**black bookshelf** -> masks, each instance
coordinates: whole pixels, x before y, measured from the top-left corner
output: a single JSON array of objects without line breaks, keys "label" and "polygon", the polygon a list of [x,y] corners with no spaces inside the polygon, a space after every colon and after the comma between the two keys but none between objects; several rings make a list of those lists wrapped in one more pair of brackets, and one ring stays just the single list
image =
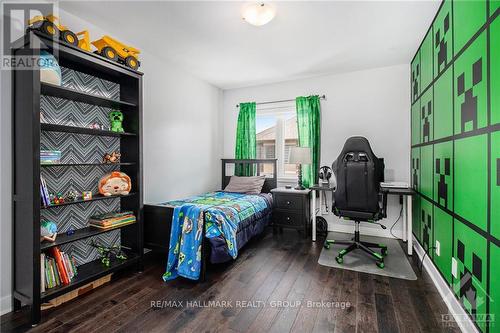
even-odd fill
[{"label": "black bookshelf", "polygon": [[76,204],[88,203],[93,201],[102,200],[108,200],[118,198],[125,198],[136,195],[138,193],[133,192],[126,195],[117,195],[107,196],[99,195],[95,195],[90,199],[85,200],[83,199],[79,199],[72,201],[67,201],[63,203],[59,204],[55,204],[46,206],[41,205],[40,209],[47,209]]},{"label": "black bookshelf", "polygon": [[[142,149],[142,73],[126,67],[62,42],[54,41],[37,32],[28,32],[25,37],[14,43],[13,54],[17,56],[39,57],[40,53],[37,44],[53,53],[61,66],[120,84],[120,95],[118,101],[67,88],[41,82],[39,69],[12,71],[13,89],[13,214],[14,219],[13,246],[13,301],[15,310],[20,309],[22,305],[31,305],[31,319],[33,324],[39,323],[41,318],[40,307],[42,303],[71,291],[108,274],[131,267],[141,270],[144,250],[143,245],[143,190]],[[58,167],[70,168],[77,166],[93,167],[100,166],[117,166],[131,178],[133,192],[127,195],[106,197],[97,194],[90,200],[79,200],[45,207],[41,205],[40,186],[40,171],[45,168]],[[42,293],[41,288],[40,256],[42,252],[54,247],[102,234],[113,230],[119,230],[122,248],[127,249],[127,260],[113,260],[108,268],[97,259],[79,266],[77,275],[70,284],[49,289]],[[133,211],[137,222],[105,230],[88,226],[76,230],[71,236],[64,233],[58,234],[55,243],[40,242],[40,220],[42,210],[71,205],[82,205],[83,209],[90,209],[97,200],[120,200],[120,210],[125,211]],[[85,161],[76,163],[40,164],[40,136],[43,131],[60,132],[98,136],[116,137],[120,142],[120,150],[123,162],[114,164],[92,163]],[[40,123],[40,100],[42,95],[52,96],[88,104],[118,109],[124,113],[125,119],[123,125],[127,132],[123,133],[87,128],[45,123]]]},{"label": "black bookshelf", "polygon": [[113,108],[119,108],[122,110],[129,107],[132,108],[136,107],[136,104],[118,100],[115,100],[82,92],[77,91],[66,87],[63,87],[47,83],[41,82],[41,93],[45,95],[52,96],[60,98],[68,99],[79,102],[83,102],[83,103],[101,106]]},{"label": "black bookshelf", "polygon": [[75,230],[73,234],[59,233],[56,238],[55,242],[44,241],[41,245],[41,249],[44,250],[54,247],[91,237],[114,230],[128,227],[133,225],[137,222],[133,222],[125,225],[107,229],[102,229],[91,226]]},{"label": "black bookshelf", "polygon": [[136,136],[136,133],[124,132],[116,132],[107,130],[103,130],[88,128],[71,126],[52,124],[45,123],[41,123],[40,126],[42,131],[62,132],[66,132],[71,133],[92,135],[101,136],[109,136],[113,137],[130,136]]},{"label": "black bookshelf", "polygon": [[126,250],[127,255],[127,259],[123,260],[113,260],[108,267],[103,266],[99,259],[90,262],[79,266],[78,269],[78,275],[73,279],[69,285],[65,285],[52,288],[41,294],[41,301],[45,302],[62,295],[70,291],[116,271],[140,262],[141,258],[141,255]]},{"label": "black bookshelf", "polygon": [[67,167],[86,166],[90,166],[88,167],[95,166],[132,166],[137,164],[134,162],[120,162],[118,163],[53,163],[41,164],[41,167],[47,168],[48,167]]}]

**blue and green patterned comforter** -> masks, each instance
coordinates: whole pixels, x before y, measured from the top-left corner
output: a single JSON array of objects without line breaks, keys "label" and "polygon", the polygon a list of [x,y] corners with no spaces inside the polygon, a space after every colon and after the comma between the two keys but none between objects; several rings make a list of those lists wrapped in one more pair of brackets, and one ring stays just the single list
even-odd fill
[{"label": "blue and green patterned comforter", "polygon": [[178,201],[169,201],[168,205],[174,206],[174,210],[172,222],[167,267],[163,277],[165,281],[173,279],[179,276],[195,280],[199,279],[201,267],[201,254],[203,223],[205,222],[205,238],[221,237],[225,240],[229,254],[234,259],[238,254],[238,247],[236,243],[236,234],[239,223],[257,213],[269,208],[269,203],[263,196],[224,192],[212,192]]}]

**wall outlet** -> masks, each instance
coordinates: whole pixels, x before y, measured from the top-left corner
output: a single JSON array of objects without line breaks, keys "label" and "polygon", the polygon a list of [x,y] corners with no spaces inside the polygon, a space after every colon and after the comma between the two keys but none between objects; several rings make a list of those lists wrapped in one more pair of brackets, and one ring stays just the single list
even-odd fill
[{"label": "wall outlet", "polygon": [[457,262],[455,258],[453,256],[452,258],[452,263],[451,268],[452,270],[452,274],[455,279],[457,279]]},{"label": "wall outlet", "polygon": [[439,255],[440,257],[440,242],[437,240],[436,239],[435,249],[436,247],[435,252],[438,257]]}]

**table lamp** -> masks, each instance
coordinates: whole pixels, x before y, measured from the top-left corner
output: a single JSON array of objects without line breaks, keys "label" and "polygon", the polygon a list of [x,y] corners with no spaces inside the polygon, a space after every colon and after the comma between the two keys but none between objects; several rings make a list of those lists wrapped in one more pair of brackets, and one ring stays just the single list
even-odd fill
[{"label": "table lamp", "polygon": [[289,164],[298,164],[298,185],[294,188],[297,190],[303,190],[305,189],[302,184],[302,164],[312,164],[311,153],[311,149],[308,147],[292,147],[290,153]]}]

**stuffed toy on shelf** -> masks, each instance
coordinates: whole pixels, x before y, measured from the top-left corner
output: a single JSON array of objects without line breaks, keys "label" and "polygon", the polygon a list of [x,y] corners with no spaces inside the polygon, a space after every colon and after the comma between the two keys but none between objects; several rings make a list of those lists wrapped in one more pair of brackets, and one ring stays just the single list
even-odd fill
[{"label": "stuffed toy on shelf", "polygon": [[105,175],[100,179],[98,189],[99,189],[99,193],[105,196],[120,195],[126,195],[130,193],[131,189],[131,181],[130,177],[126,174],[122,172],[118,171],[114,171]]}]

